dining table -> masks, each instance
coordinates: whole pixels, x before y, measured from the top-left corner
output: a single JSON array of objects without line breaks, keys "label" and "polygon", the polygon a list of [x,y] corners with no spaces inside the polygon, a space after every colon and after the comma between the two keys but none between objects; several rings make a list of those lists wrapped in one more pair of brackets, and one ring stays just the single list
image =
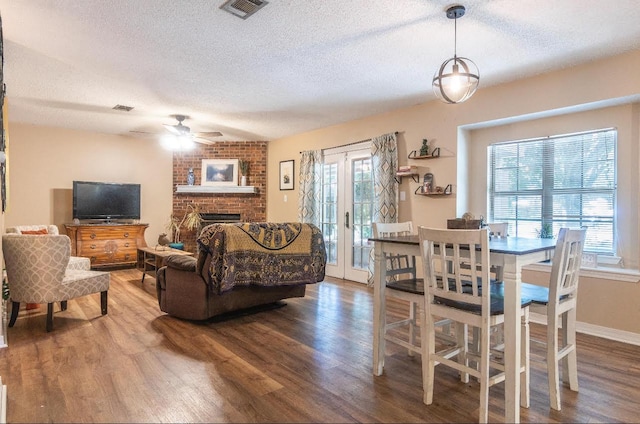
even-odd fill
[{"label": "dining table", "polygon": [[[520,375],[521,327],[520,322],[521,280],[522,268],[526,265],[551,259],[555,245],[555,239],[512,237],[491,237],[489,243],[491,266],[502,267],[504,283],[504,298],[505,319],[504,323],[505,407],[505,422],[516,423],[520,421]],[[421,256],[419,239],[417,235],[378,237],[369,238],[369,241],[374,243],[374,278],[373,293],[374,297],[373,314],[373,375],[378,376],[383,374],[385,353],[386,299],[385,293],[387,276],[385,256],[389,254],[411,255],[417,258]]]}]

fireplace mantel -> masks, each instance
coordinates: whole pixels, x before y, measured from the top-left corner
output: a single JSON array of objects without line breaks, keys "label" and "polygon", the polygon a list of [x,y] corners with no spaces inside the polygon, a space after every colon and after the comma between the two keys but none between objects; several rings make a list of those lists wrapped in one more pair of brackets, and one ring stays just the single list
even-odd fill
[{"label": "fireplace mantel", "polygon": [[176,193],[180,193],[191,194],[195,193],[200,194],[224,194],[228,193],[243,194],[250,194],[257,193],[257,187],[253,186],[217,186],[187,185],[176,185]]}]

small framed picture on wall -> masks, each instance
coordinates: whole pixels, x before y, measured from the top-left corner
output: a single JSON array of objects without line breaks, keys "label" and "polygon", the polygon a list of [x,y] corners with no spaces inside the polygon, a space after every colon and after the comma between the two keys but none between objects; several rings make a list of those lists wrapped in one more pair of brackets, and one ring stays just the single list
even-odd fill
[{"label": "small framed picture on wall", "polygon": [[294,190],[294,160],[289,160],[285,161],[280,161],[280,171],[279,176],[280,186],[280,190]]}]

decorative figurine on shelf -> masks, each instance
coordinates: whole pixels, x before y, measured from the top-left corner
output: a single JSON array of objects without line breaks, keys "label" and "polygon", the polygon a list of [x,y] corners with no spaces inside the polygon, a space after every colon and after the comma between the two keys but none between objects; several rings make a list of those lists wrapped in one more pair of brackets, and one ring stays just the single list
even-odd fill
[{"label": "decorative figurine on shelf", "polygon": [[193,186],[195,182],[195,177],[194,173],[193,168],[189,168],[188,174],[187,177],[187,183],[189,186]]},{"label": "decorative figurine on shelf", "polygon": [[429,154],[429,148],[428,141],[427,139],[423,139],[423,143],[421,148],[420,151],[420,156],[428,156]]},{"label": "decorative figurine on shelf", "polygon": [[433,192],[433,174],[431,173],[426,173],[425,175],[424,173],[422,192],[425,194],[429,194]]}]

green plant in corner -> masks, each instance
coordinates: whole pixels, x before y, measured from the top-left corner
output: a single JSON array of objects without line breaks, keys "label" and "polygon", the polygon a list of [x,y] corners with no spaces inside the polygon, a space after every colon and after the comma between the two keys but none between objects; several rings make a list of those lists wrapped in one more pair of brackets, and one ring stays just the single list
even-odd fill
[{"label": "green plant in corner", "polygon": [[5,276],[5,270],[3,270],[2,289],[2,299],[3,301],[7,301],[10,297],[10,293],[6,277]]}]

